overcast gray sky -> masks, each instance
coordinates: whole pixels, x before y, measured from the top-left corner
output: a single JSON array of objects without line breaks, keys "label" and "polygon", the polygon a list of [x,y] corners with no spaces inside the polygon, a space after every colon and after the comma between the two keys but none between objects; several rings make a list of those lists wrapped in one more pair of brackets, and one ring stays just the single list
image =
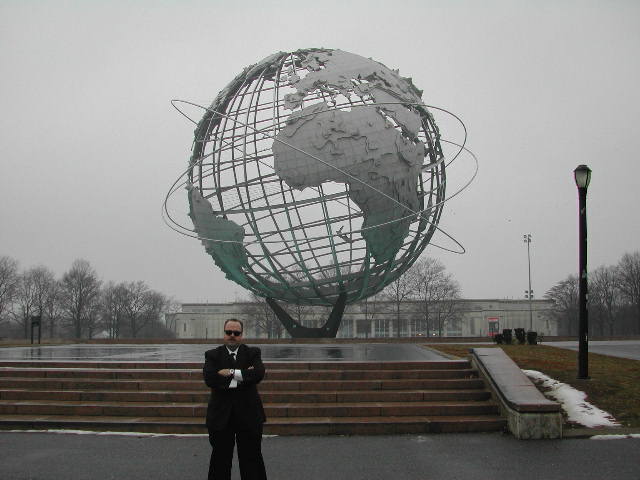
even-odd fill
[{"label": "overcast gray sky", "polygon": [[[577,164],[586,163],[594,170],[588,198],[589,267],[616,263],[623,253],[640,249],[639,181],[640,111],[640,1],[371,1],[136,1],[0,1],[0,254],[15,257],[23,268],[44,264],[60,276],[76,258],[87,258],[105,281],[145,280],[151,287],[185,302],[232,300],[245,294],[241,287],[226,280],[198,241],[177,235],[161,221],[161,203],[171,183],[186,168],[194,127],[171,107],[170,100],[176,98],[207,105],[242,68],[278,51],[312,47],[338,48],[375,59],[411,78],[424,91],[423,101],[455,111],[469,127],[469,146],[479,158],[480,171],[473,185],[446,205],[440,225],[465,246],[467,253],[461,256],[428,247],[426,254],[439,258],[458,279],[467,298],[521,298],[527,286],[527,259],[523,233],[531,233],[533,291],[539,299],[550,286],[577,270],[577,196],[572,173]],[[454,171],[460,181],[473,170],[469,164]]]}]

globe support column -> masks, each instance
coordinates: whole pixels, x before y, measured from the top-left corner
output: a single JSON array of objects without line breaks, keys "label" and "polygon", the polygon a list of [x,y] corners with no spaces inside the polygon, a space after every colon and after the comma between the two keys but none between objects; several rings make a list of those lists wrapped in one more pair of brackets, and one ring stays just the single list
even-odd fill
[{"label": "globe support column", "polygon": [[267,303],[291,336],[293,338],[335,338],[341,322],[346,303],[347,294],[343,291],[339,296],[326,323],[321,327],[313,328],[304,326],[296,321],[272,298],[266,298]]}]

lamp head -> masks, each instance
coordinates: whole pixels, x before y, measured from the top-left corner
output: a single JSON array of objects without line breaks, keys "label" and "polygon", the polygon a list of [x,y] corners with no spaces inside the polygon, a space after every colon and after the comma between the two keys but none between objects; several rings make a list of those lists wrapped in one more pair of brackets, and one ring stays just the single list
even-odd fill
[{"label": "lamp head", "polygon": [[588,166],[584,165],[579,165],[574,171],[574,177],[576,185],[579,189],[584,189],[588,188],[590,181],[591,174],[591,170]]}]

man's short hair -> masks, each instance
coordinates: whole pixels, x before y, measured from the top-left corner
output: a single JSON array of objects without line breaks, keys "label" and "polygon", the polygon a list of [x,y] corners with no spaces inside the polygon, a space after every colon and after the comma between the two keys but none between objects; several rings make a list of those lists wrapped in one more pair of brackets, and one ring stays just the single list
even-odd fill
[{"label": "man's short hair", "polygon": [[234,318],[230,318],[224,321],[223,329],[226,329],[226,325],[230,322],[236,322],[240,324],[241,326],[242,332],[244,329],[243,323],[241,320]]}]

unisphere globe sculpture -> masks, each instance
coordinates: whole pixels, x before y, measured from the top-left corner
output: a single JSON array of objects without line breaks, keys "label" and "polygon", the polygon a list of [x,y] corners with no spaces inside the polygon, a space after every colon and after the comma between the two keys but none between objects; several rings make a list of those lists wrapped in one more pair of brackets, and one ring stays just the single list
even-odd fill
[{"label": "unisphere globe sculpture", "polygon": [[413,82],[378,62],[345,51],[326,49],[306,49],[288,53],[279,52],[245,69],[220,92],[197,125],[187,176],[190,215],[196,233],[225,276],[261,297],[297,304],[332,305],[356,302],[377,293],[408,269],[427,246],[438,225],[445,197],[445,167],[438,129]]}]

